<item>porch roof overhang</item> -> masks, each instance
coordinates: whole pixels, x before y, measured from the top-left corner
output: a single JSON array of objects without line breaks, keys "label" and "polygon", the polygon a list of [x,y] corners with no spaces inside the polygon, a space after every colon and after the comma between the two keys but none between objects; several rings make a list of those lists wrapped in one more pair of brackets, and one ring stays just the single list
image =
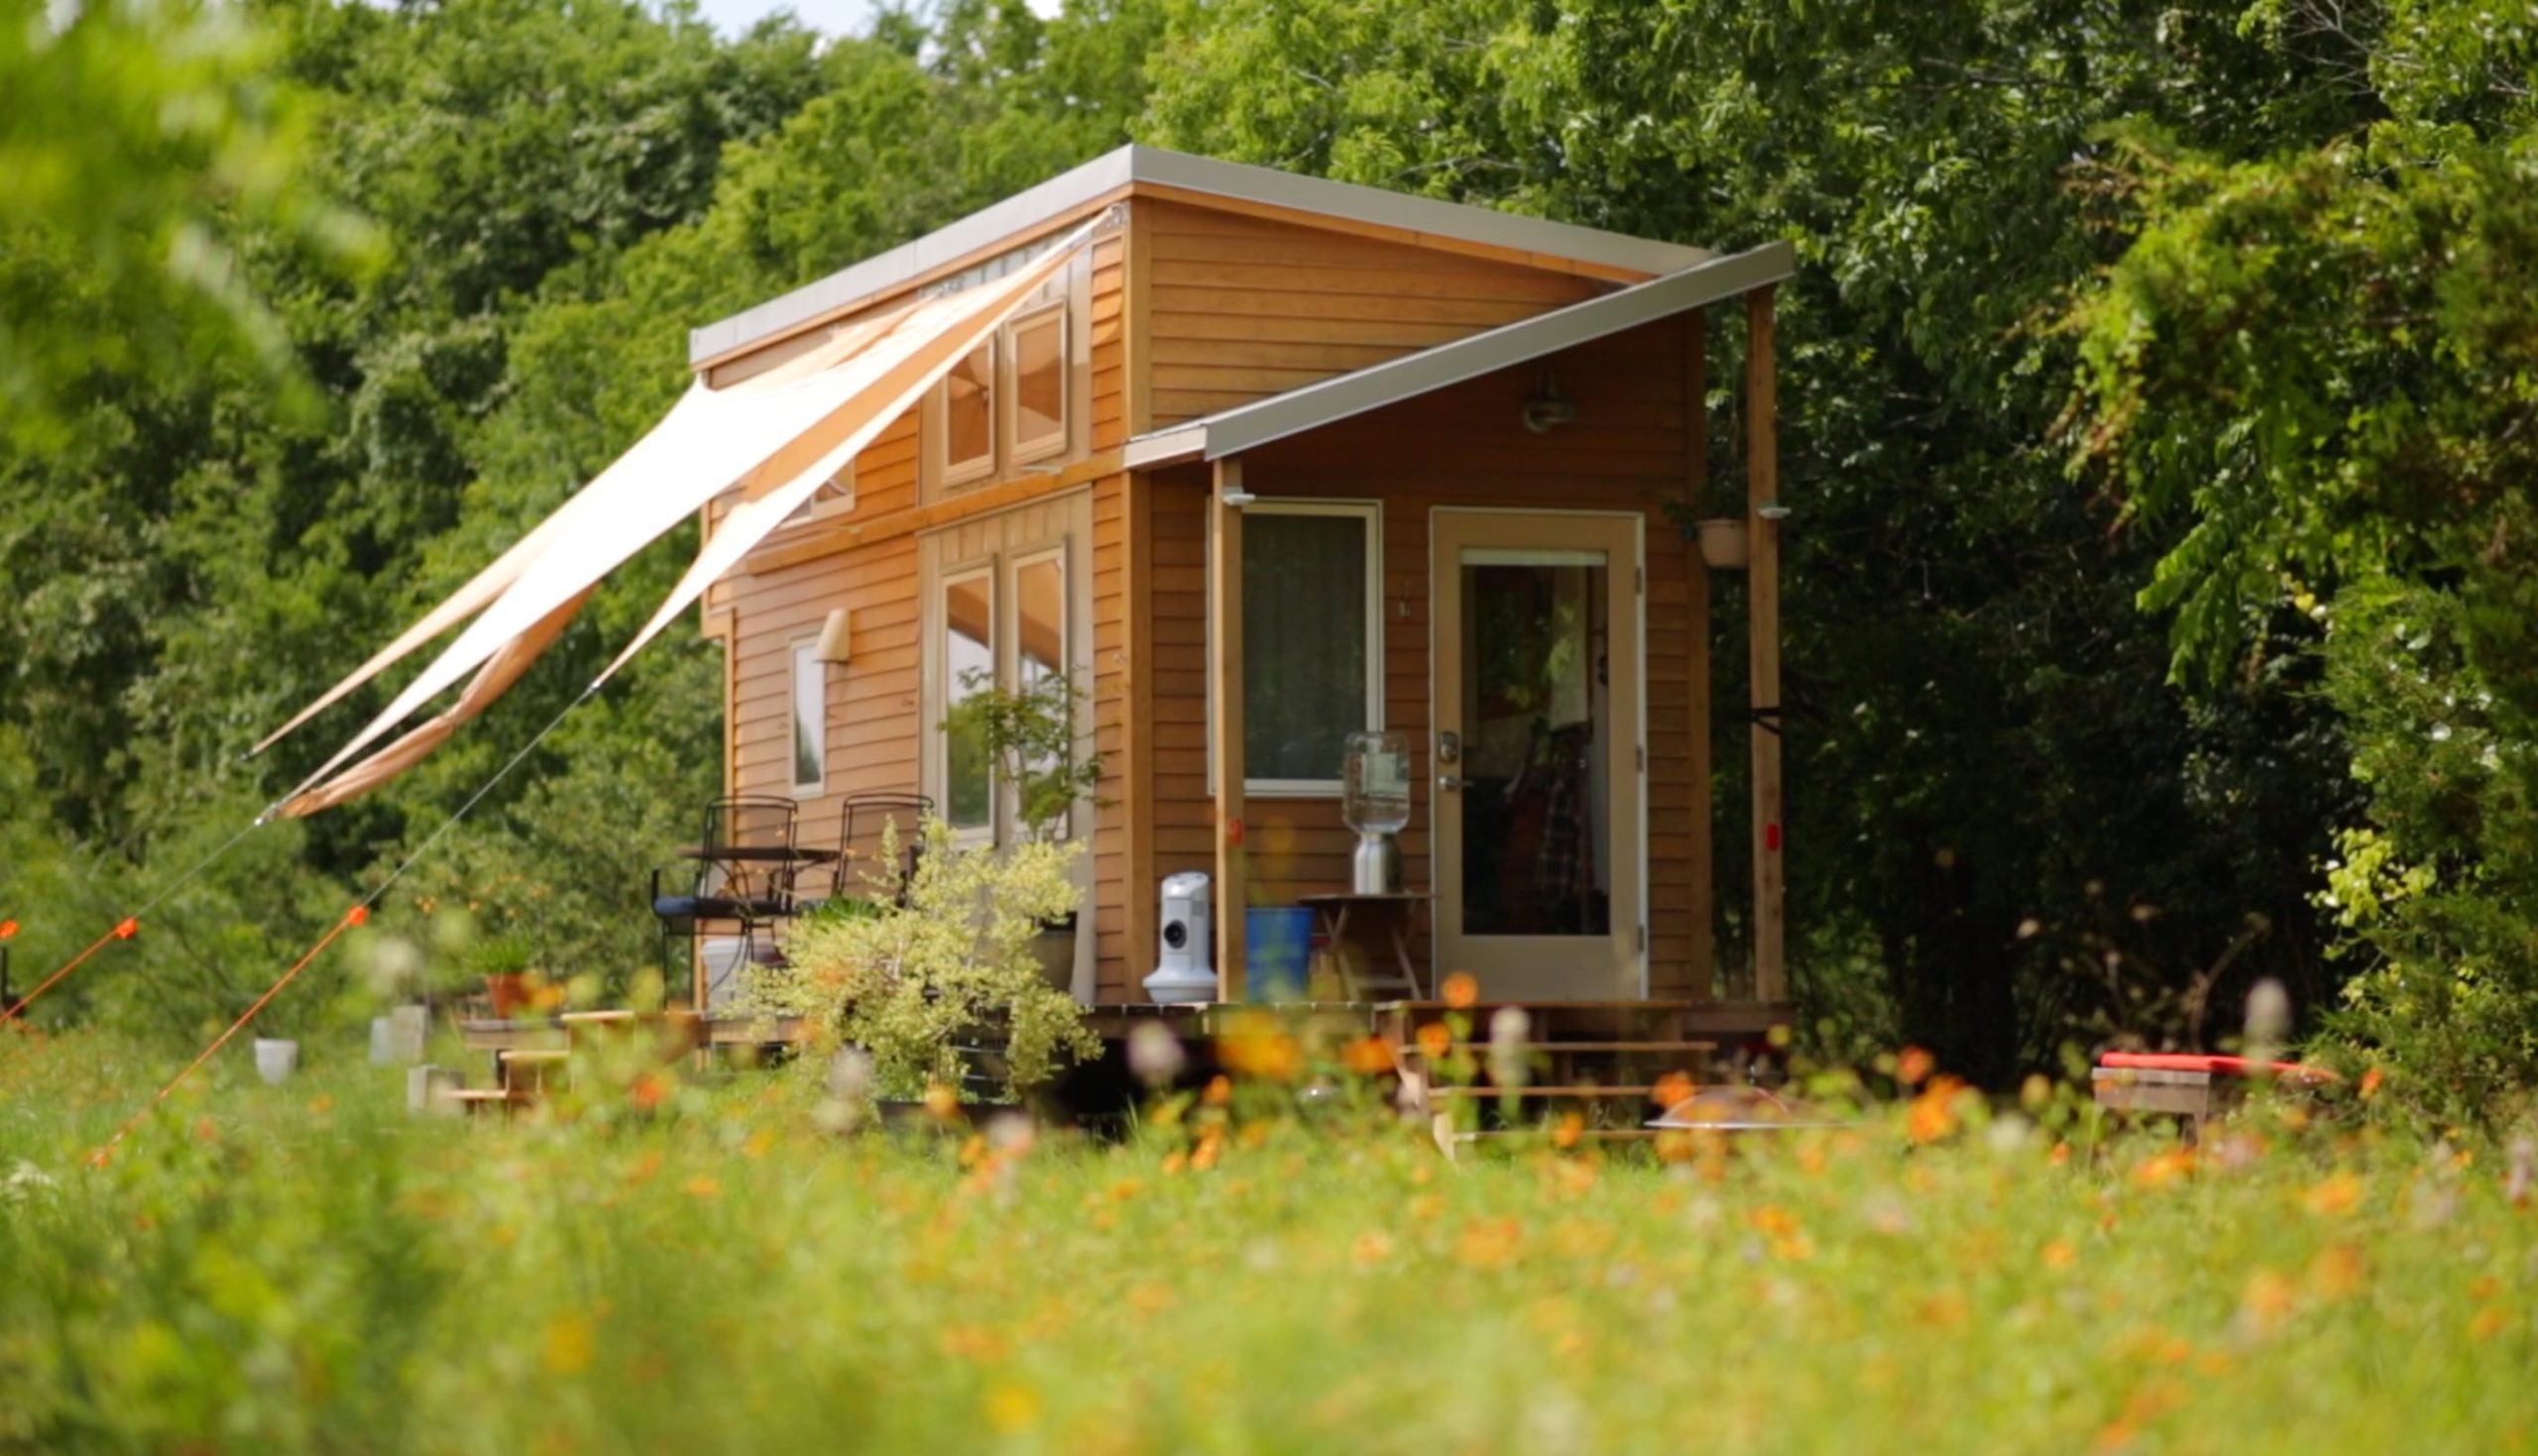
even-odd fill
[{"label": "porch roof overhang", "polygon": [[1112,151],[911,241],[689,333],[691,367],[702,368],[1031,243],[1107,202],[1145,189],[1212,197],[1432,238],[1582,263],[1634,276],[1667,274],[1714,257],[1709,250],[1438,199],[1133,144]]},{"label": "porch roof overhang", "polygon": [[1786,240],[1729,256],[1712,258],[1613,292],[1219,412],[1134,437],[1124,446],[1122,464],[1133,470],[1216,460],[1774,283],[1795,272],[1794,247]]}]

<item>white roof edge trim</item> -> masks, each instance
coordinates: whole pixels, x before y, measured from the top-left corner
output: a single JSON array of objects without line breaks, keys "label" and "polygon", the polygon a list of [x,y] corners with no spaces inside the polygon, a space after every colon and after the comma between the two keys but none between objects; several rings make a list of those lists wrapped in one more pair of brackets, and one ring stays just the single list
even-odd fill
[{"label": "white roof edge trim", "polygon": [[690,332],[690,365],[728,355],[841,308],[880,294],[1010,237],[1019,246],[1031,230],[1124,185],[1142,182],[1649,274],[1675,272],[1714,257],[1706,250],[1476,206],[1132,144],[1112,151],[905,244]]},{"label": "white roof edge trim", "polygon": [[1126,469],[1145,469],[1184,462],[1200,458],[1208,443],[1206,422],[1180,424],[1126,441],[1122,451],[1122,467]]},{"label": "white roof edge trim", "polygon": [[1123,449],[1123,464],[1144,469],[1194,459],[1215,460],[1757,288],[1789,277],[1795,270],[1794,246],[1785,241],[1695,265],[1613,292],[1131,439]]}]

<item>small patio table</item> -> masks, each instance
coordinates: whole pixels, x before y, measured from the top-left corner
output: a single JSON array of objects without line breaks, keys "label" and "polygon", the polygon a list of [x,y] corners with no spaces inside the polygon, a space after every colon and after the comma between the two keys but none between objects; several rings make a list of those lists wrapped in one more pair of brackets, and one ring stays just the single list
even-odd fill
[{"label": "small patio table", "polygon": [[1411,948],[1411,935],[1416,915],[1432,901],[1432,895],[1410,891],[1373,894],[1343,893],[1311,894],[1298,897],[1299,904],[1314,911],[1327,943],[1335,950],[1350,945],[1348,935],[1351,916],[1362,909],[1365,919],[1380,921],[1382,933],[1388,938],[1397,974],[1374,973],[1383,958],[1380,946],[1367,950],[1368,974],[1361,981],[1345,955],[1339,957],[1353,998],[1373,999],[1368,993],[1406,991],[1411,999],[1425,997]]}]

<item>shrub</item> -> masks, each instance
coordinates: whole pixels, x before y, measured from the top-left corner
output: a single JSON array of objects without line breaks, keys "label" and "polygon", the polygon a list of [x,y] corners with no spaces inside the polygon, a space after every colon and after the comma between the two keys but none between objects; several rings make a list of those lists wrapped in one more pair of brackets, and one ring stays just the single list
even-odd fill
[{"label": "shrub", "polygon": [[1081,845],[1033,840],[1005,848],[960,846],[943,821],[930,818],[922,828],[924,849],[912,873],[899,868],[894,830],[887,830],[868,912],[822,914],[794,927],[785,938],[787,965],[753,968],[749,989],[750,1004],[772,1013],[804,1015],[826,1036],[861,1049],[873,1060],[873,1088],[884,1097],[916,1098],[938,1084],[958,1084],[961,1038],[998,1030],[1005,1039],[1005,1092],[1014,1095],[1100,1049],[1074,998],[1045,981],[1032,944],[1042,925],[1073,913],[1080,894],[1069,873]]}]

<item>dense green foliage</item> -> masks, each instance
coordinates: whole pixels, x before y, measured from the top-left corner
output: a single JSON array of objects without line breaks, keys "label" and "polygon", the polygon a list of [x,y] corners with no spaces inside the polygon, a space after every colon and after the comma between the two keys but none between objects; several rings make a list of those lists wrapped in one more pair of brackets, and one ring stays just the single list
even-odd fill
[{"label": "dense green foliage", "polygon": [[2337,1030],[2390,1052],[2407,1088],[2459,1113],[2492,1108],[2496,1094],[2538,1077],[2538,11],[2396,3],[2373,34],[2329,33],[2350,49],[2344,75],[2366,124],[2314,147],[2235,160],[2150,131],[2135,133],[2108,172],[2132,247],[2078,310],[2090,405],[2080,443],[2089,466],[2105,465],[2134,519],[2188,524],[2142,599],[2175,615],[2179,674],[2200,685],[2235,674],[2255,638],[2306,618],[2323,634],[2324,696],[2345,722],[2365,809],[2343,828],[2323,892],[2361,968]]},{"label": "dense green foliage", "polygon": [[[40,33],[0,68],[46,76],[41,126],[0,131],[0,148],[137,185],[0,198],[0,292],[10,327],[52,330],[10,397],[28,423],[0,467],[0,667],[1,912],[23,919],[21,963],[53,964],[242,823],[355,709],[250,765],[237,752],[605,462],[676,393],[684,329],[909,236],[1128,137],[1722,248],[1793,238],[1803,267],[1781,292],[1792,906],[1806,1008],[1833,1040],[1909,1038],[1997,1083],[2076,1039],[2214,1040],[2249,979],[2273,974],[2313,1013],[2362,969],[2348,1025],[2473,1098],[2538,1074],[2538,937],[2531,926],[2529,477],[2531,20],[2526,8],[2447,0],[1078,0],[1045,22],[1018,0],[958,0],[827,43],[782,22],[725,41],[679,9],[486,0],[377,7],[257,0],[187,68],[118,61],[109,28],[208,24],[188,10],[81,11],[68,33],[106,60],[47,69]],[[714,661],[675,634],[536,754],[413,872],[391,917],[470,906],[566,970],[632,967],[651,952],[636,886],[715,772]],[[678,557],[674,540],[612,586],[519,693],[404,783],[309,826],[263,831],[61,1000],[185,1028],[242,997],[499,766],[631,627]],[[170,147],[59,119],[154,86],[214,98]],[[1719,318],[1714,481],[1738,481],[1737,318]],[[203,220],[241,270],[233,287],[171,270],[159,242]],[[1742,843],[1741,723],[1722,721],[1719,844]],[[33,295],[102,228],[73,311]],[[1719,866],[1732,950],[1744,863]],[[1732,601],[1718,659],[1741,662]]]},{"label": "dense green foliage", "polygon": [[1642,1451],[2515,1450],[2532,1436],[2523,1372],[2538,1355],[2529,1281],[2538,1223],[2512,1196],[2513,1159],[2260,1117],[2200,1163],[2159,1139],[2093,1148],[2067,1102],[1992,1118],[1970,1094],[1937,1089],[1850,1130],[1719,1150],[1687,1142],[1674,1164],[1537,1149],[1456,1166],[1363,1107],[1303,1122],[1275,1084],[1160,1103],[1128,1146],[1086,1145],[1009,1126],[978,1136],[822,1134],[792,1078],[750,1076],[720,1091],[641,1081],[509,1126],[407,1117],[377,1069],[326,1067],[279,1089],[239,1083],[243,1059],[136,1134],[102,1170],[84,1164],[159,1060],[97,1035],[0,1045],[0,1449],[57,1452],[205,1448],[291,1451]]}]

